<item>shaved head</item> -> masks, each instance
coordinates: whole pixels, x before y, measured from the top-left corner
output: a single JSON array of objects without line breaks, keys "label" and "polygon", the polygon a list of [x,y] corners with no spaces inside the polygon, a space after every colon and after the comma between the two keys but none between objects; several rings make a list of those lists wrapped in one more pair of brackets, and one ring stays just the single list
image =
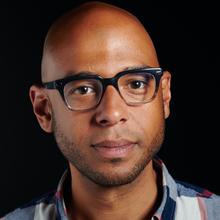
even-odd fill
[{"label": "shaved head", "polygon": [[[158,62],[154,46],[148,34],[143,26],[134,15],[120,8],[105,3],[97,2],[91,2],[83,4],[76,8],[68,12],[58,19],[51,27],[45,40],[42,62],[42,81],[44,82],[54,80],[62,77],[59,72],[59,64],[66,62],[74,62],[74,61],[79,53],[86,53],[96,49],[103,50],[101,54],[106,55],[106,50],[116,50],[121,42],[125,39],[129,39],[130,43],[130,47],[133,47],[133,43],[140,42],[142,49],[149,53],[151,61],[155,66],[159,65]],[[62,56],[58,56],[64,52],[64,51],[69,54],[70,60],[66,60],[66,57],[62,59]],[[97,51],[93,51],[94,55]],[[67,72],[73,70],[69,69]]]},{"label": "shaved head", "polygon": [[[125,10],[108,4],[97,2],[91,2],[82,5],[68,12],[61,17],[51,26],[45,41],[42,62],[42,81],[51,83],[55,88],[45,88],[34,86],[30,89],[30,95],[39,123],[46,132],[53,132],[58,146],[70,165],[71,175],[75,176],[74,181],[84,182],[91,181],[96,184],[103,186],[115,187],[133,182],[138,177],[142,178],[142,173],[147,176],[153,176],[152,159],[159,149],[162,143],[164,134],[164,119],[169,116],[170,87],[170,74],[164,70],[158,85],[154,76],[146,72],[149,76],[134,74],[135,70],[143,70],[147,68],[156,71],[159,65],[155,49],[151,39],[143,26],[137,18]],[[78,100],[80,104],[91,103],[98,99],[100,93],[102,97],[98,105],[85,111],[71,110],[66,98],[70,98],[73,103]],[[125,98],[134,99],[148,93],[148,84],[150,88],[149,93],[154,91],[155,95],[150,102],[133,105],[127,104]],[[101,78],[114,81],[114,85],[105,86]],[[55,80],[60,80],[58,84],[54,83]],[[122,92],[127,95],[123,99]],[[118,88],[114,87],[117,82]]]}]

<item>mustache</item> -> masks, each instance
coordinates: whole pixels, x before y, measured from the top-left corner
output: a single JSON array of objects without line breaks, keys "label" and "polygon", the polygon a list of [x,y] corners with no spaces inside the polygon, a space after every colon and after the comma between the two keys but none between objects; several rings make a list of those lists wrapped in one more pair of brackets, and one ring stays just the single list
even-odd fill
[{"label": "mustache", "polygon": [[111,140],[119,141],[119,142],[123,140],[126,141],[134,143],[138,142],[138,137],[141,137],[140,132],[135,131],[131,131],[128,129],[123,129],[119,128],[121,129],[109,129],[103,130],[103,129],[94,133],[93,134],[92,136],[88,137],[89,139],[88,141],[91,143],[98,143],[104,141],[102,140],[109,141],[113,141]]},{"label": "mustache", "polygon": [[100,138],[105,139],[109,139],[110,136],[113,139],[123,139],[127,137],[134,137],[138,135],[139,134],[140,136],[140,132],[134,131],[132,131],[127,128],[121,128],[115,129],[117,128],[114,128],[110,129],[101,129],[96,132],[95,131],[95,136],[98,140]]}]

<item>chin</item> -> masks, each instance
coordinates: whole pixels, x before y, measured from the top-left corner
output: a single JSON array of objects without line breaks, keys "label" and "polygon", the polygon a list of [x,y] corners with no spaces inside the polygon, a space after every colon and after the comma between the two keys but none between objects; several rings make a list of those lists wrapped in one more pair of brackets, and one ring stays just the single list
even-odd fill
[{"label": "chin", "polygon": [[120,158],[116,158],[111,160],[110,164],[105,163],[102,165],[98,165],[99,168],[101,167],[101,169],[96,169],[95,167],[90,167],[86,169],[80,170],[78,169],[80,173],[84,175],[86,177],[91,181],[96,184],[103,187],[116,187],[126,185],[131,183],[135,181],[140,175],[146,167],[148,164],[150,160],[145,160],[140,163],[141,162],[132,165],[122,161]]}]

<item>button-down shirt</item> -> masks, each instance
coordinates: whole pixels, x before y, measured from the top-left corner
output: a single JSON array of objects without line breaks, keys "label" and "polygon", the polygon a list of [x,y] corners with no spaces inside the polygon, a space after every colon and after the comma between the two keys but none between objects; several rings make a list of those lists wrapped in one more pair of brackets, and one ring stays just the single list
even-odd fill
[{"label": "button-down shirt", "polygon": [[[220,197],[206,190],[187,183],[176,181],[172,178],[163,162],[158,158],[154,160],[154,164],[161,169],[162,173],[163,189],[163,195],[161,203],[159,207],[152,218],[152,220],[220,220]],[[43,196],[42,198],[32,202],[20,208],[19,208],[8,214],[0,220],[68,220],[65,206],[65,202],[63,196],[63,192],[64,182],[67,177],[70,173],[66,171],[59,182],[58,187],[56,191]]]}]

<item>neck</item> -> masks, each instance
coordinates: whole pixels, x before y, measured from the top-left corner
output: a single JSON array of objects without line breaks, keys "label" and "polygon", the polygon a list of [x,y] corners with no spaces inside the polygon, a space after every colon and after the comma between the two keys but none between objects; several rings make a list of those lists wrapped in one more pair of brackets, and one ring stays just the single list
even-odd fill
[{"label": "neck", "polygon": [[110,219],[133,219],[150,219],[152,215],[157,207],[158,196],[159,192],[158,193],[157,183],[158,179],[156,173],[153,168],[152,161],[147,166],[137,178],[132,183],[117,187],[103,187],[96,184],[92,182],[85,177],[80,174],[73,166],[70,166],[72,180],[71,185],[71,192],[67,208],[67,212],[70,219],[79,220],[90,219],[94,220],[103,219],[107,220]]}]

